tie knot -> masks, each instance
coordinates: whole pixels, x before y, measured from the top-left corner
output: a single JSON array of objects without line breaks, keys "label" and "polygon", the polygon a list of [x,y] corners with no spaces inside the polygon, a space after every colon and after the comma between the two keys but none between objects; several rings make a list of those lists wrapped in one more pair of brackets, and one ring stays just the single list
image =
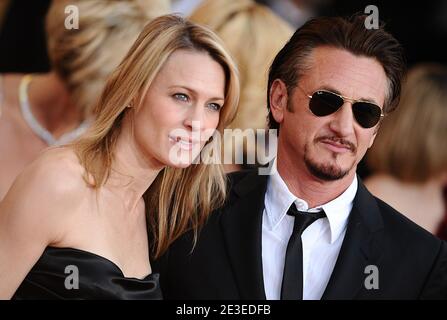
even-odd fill
[{"label": "tie knot", "polygon": [[298,211],[294,203],[292,203],[292,204],[287,213],[287,214],[295,217],[294,226],[294,233],[298,233],[301,235],[307,227],[317,220],[326,216],[325,212],[322,210],[318,212],[313,213],[309,212]]}]

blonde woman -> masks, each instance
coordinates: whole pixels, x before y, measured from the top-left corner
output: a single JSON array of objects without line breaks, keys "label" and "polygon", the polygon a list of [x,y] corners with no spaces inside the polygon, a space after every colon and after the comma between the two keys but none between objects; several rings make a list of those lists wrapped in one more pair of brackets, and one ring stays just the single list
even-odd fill
[{"label": "blonde woman", "polygon": [[[190,16],[191,21],[208,26],[219,35],[236,61],[240,70],[241,90],[241,96],[238,113],[229,128],[248,130],[267,129],[267,111],[266,104],[267,74],[268,68],[276,54],[290,38],[293,32],[292,28],[283,20],[268,8],[252,0],[203,0]],[[250,159],[256,159],[256,147],[251,144],[244,145],[242,140],[236,139],[231,145],[228,136],[225,142],[226,158],[233,158],[235,150],[241,150],[244,157],[244,165],[256,163]],[[241,170],[241,163],[236,162],[237,158],[234,158],[233,162],[225,166],[227,171]]]},{"label": "blonde woman", "polygon": [[[51,65],[51,73],[28,75],[18,74],[10,74],[0,75],[0,94],[3,98],[0,109],[0,201],[5,195],[17,175],[46,147],[70,142],[84,132],[88,125],[92,106],[98,98],[107,77],[118,65],[147,22],[160,14],[168,12],[168,0],[145,1],[139,0],[124,1],[80,0],[53,1],[46,18],[46,28],[48,48]],[[75,7],[78,11],[79,29],[66,28],[65,21],[72,21],[70,15],[76,15]]]},{"label": "blonde woman", "polygon": [[412,68],[408,74],[406,83],[404,84],[399,108],[384,120],[376,140],[368,155],[368,163],[375,173],[366,180],[367,187],[377,197],[385,201],[424,228],[432,233],[436,234],[447,210],[447,200],[443,199],[443,189],[447,184],[447,68],[441,65],[433,64],[421,64]]},{"label": "blonde woman", "polygon": [[141,299],[161,298],[157,275],[150,272],[149,248],[157,256],[164,252],[170,243],[186,230],[195,230],[207,219],[207,214],[223,202],[226,188],[223,170],[220,164],[210,164],[192,160],[207,158],[219,139],[210,139],[216,131],[221,132],[235,114],[238,101],[239,87],[237,72],[234,64],[217,37],[209,30],[172,15],[156,18],[146,26],[118,68],[111,76],[94,111],[98,118],[85,135],[70,146],[49,149],[19,176],[0,206],[0,298],[79,298],[96,299],[100,298]]}]

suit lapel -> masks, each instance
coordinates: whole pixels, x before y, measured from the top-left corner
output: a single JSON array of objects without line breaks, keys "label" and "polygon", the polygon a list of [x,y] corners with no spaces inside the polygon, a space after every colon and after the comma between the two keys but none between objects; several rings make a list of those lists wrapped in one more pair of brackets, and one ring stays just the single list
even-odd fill
[{"label": "suit lapel", "polygon": [[221,223],[227,250],[241,296],[240,299],[247,299],[266,300],[263,280],[262,257],[262,219],[264,207],[264,200],[268,176],[259,176],[255,171],[250,173],[236,184],[233,189],[236,197],[233,205],[228,208],[222,218]]},{"label": "suit lapel", "polygon": [[338,258],[329,282],[323,295],[322,299],[352,299],[358,294],[360,289],[364,288],[364,282],[368,274],[365,274],[365,267],[369,265],[378,265],[381,254],[381,243],[383,227],[383,222],[375,199],[367,190],[359,179],[358,189],[350,216],[346,232]]},{"label": "suit lapel", "polygon": [[[243,178],[233,188],[236,198],[226,210],[222,217],[221,224],[227,250],[239,290],[242,299],[266,300],[265,295],[262,264],[262,221],[268,176],[258,176],[256,170]],[[381,243],[383,231],[383,223],[376,200],[366,189],[359,178],[358,189],[350,216],[344,240],[332,274],[322,298],[327,300],[332,299],[353,299],[364,286],[364,282],[366,278],[365,267],[369,265],[379,265],[382,249]]]}]

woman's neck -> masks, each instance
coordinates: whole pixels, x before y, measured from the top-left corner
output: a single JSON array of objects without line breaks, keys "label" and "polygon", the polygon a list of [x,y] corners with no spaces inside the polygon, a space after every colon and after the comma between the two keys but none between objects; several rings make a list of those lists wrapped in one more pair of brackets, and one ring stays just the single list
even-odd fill
[{"label": "woman's neck", "polygon": [[147,156],[142,153],[132,138],[131,126],[125,120],[115,148],[114,155],[110,176],[105,187],[122,199],[128,212],[133,212],[136,208],[143,195],[153,182],[159,173],[165,167],[154,159]]},{"label": "woman's neck", "polygon": [[62,80],[53,72],[34,75],[32,80],[29,85],[28,90],[28,99],[32,113],[38,122],[52,134],[55,138],[59,138],[63,134],[72,130],[79,126],[83,119],[82,113],[77,107],[73,105],[70,98],[70,94]]}]

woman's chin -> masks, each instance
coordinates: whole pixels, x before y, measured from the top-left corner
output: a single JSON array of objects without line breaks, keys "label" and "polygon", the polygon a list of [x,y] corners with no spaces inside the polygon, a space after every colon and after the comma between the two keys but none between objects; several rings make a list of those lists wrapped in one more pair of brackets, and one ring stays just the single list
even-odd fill
[{"label": "woman's chin", "polygon": [[173,159],[169,159],[169,161],[165,164],[168,166],[174,168],[178,168],[180,169],[189,167],[194,161],[189,157],[179,157],[181,158]]},{"label": "woman's chin", "polygon": [[193,164],[199,163],[200,159],[199,155],[193,155],[191,151],[180,151],[182,152],[176,154],[172,153],[167,157],[166,165],[170,167],[177,168],[186,168]]}]

